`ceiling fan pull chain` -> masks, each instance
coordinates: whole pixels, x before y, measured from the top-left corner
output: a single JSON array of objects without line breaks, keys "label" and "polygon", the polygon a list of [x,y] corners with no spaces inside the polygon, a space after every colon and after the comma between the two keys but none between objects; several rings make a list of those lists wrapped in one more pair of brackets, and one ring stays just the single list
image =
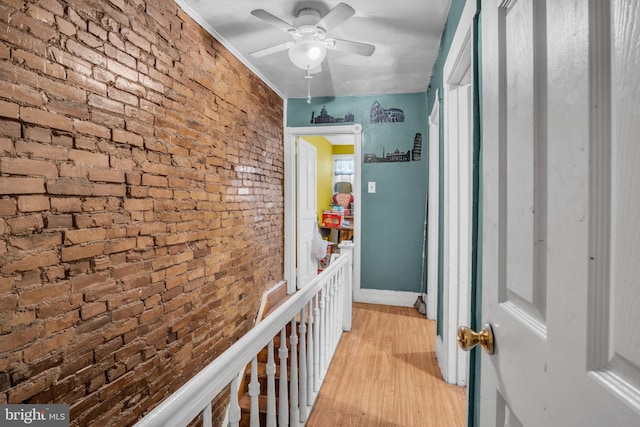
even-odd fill
[{"label": "ceiling fan pull chain", "polygon": [[310,83],[313,76],[311,76],[310,71],[311,70],[307,69],[307,74],[305,77],[305,79],[307,79],[308,92],[307,101],[306,101],[309,105],[311,102]]}]

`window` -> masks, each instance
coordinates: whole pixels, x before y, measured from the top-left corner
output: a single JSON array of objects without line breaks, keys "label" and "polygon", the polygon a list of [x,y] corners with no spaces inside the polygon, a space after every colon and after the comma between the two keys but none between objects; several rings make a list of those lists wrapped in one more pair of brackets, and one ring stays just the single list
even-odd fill
[{"label": "window", "polygon": [[342,154],[338,155],[333,155],[333,167],[332,184],[332,188],[339,182],[348,182],[354,185],[355,169],[354,156],[350,154],[349,155]]}]

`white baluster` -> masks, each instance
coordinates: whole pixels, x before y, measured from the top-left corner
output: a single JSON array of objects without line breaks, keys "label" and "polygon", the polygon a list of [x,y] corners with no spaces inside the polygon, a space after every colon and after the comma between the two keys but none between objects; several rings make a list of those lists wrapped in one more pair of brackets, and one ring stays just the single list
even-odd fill
[{"label": "white baluster", "polygon": [[313,363],[314,379],[313,384],[313,388],[314,392],[318,392],[320,384],[320,359],[321,337],[321,328],[320,330],[321,321],[319,303],[320,298],[319,293],[315,295],[314,322],[314,326]]},{"label": "white baluster", "polygon": [[344,282],[345,278],[345,273],[344,268],[339,271],[339,275],[340,273],[338,284],[338,297],[336,301],[336,308],[338,311],[338,324],[335,326],[338,328],[338,332],[341,336],[343,330],[342,325],[344,317],[344,310],[343,310],[345,294],[344,290],[345,286]]},{"label": "white baluster", "polygon": [[313,388],[314,380],[313,376],[314,368],[314,331],[313,333],[314,326],[313,315],[314,317],[313,308],[313,297],[309,302],[307,311],[308,317],[308,323],[307,334],[308,332],[307,343],[308,347],[307,354],[308,361],[307,362],[307,405],[311,406],[313,402]]},{"label": "white baluster", "polygon": [[241,418],[241,410],[238,401],[238,392],[239,394],[238,385],[238,380],[237,376],[231,381],[230,396],[229,421],[229,427],[239,427],[239,422]]},{"label": "white baluster", "polygon": [[331,310],[330,287],[331,289],[330,282],[325,285],[324,297],[325,303],[325,313],[323,325],[324,330],[323,339],[323,356],[322,364],[323,369],[322,372],[323,378],[328,370],[329,364],[329,353],[331,338]]},{"label": "white baluster", "polygon": [[279,351],[280,365],[279,401],[278,421],[280,427],[285,427],[289,425],[288,414],[288,398],[287,375],[287,363],[288,351],[286,343],[287,342],[286,335],[286,327],[281,330],[281,343]]},{"label": "white baluster", "polygon": [[329,337],[328,341],[327,358],[327,370],[329,365],[332,358],[333,350],[335,339],[335,330],[334,326],[335,322],[335,281],[336,277],[334,273],[328,285],[329,289],[329,301],[328,305],[329,309],[329,314],[328,318],[329,320],[328,331]]},{"label": "white baluster", "polygon": [[340,281],[340,272],[338,271],[333,282],[333,301],[331,305],[333,306],[333,326],[332,324],[333,332],[333,342],[331,350],[331,358],[333,358],[333,354],[336,352],[336,348],[338,345],[338,341],[340,341],[340,323],[338,315],[340,306],[339,303],[341,298],[338,298],[339,292],[338,288]]},{"label": "white baluster", "polygon": [[300,312],[300,325],[299,329],[300,333],[299,362],[300,369],[299,370],[299,401],[300,413],[299,420],[304,423],[307,418],[307,357],[306,353],[307,349],[306,338],[306,331],[307,329],[304,306]]},{"label": "white baluster", "polygon": [[250,427],[260,427],[259,414],[259,406],[260,384],[258,380],[258,371],[257,366],[258,364],[257,357],[254,357],[251,364],[251,378],[250,383],[248,389],[249,395],[251,399],[250,418]]},{"label": "white baluster", "polygon": [[290,409],[290,426],[297,427],[299,423],[299,409],[298,405],[299,395],[298,357],[298,350],[297,346],[298,340],[296,319],[295,315],[291,322],[291,331],[290,340],[291,346],[290,351],[291,355],[290,364],[290,391],[289,395],[290,399],[289,405]]},{"label": "white baluster", "polygon": [[203,411],[202,415],[203,421],[203,427],[212,427],[212,406],[210,402],[205,408]]},{"label": "white baluster", "polygon": [[320,301],[320,367],[320,378],[324,377],[325,366],[326,358],[325,360],[326,344],[326,315],[325,311],[326,301],[326,287],[323,287],[319,295]]},{"label": "white baluster", "polygon": [[267,427],[276,427],[276,402],[275,381],[276,365],[274,359],[274,344],[272,339],[268,344],[268,359],[266,367],[267,381]]}]

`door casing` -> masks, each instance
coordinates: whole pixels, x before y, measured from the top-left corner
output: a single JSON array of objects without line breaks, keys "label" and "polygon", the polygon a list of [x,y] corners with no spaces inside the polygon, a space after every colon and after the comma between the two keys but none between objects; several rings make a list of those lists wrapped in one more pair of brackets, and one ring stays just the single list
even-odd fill
[{"label": "door casing", "polygon": [[296,287],[296,178],[296,136],[353,135],[355,165],[354,200],[354,250],[353,293],[357,294],[360,289],[361,245],[361,167],[362,124],[357,123],[352,125],[304,127],[285,127],[284,148],[285,163],[284,168],[284,187],[285,191],[284,198],[285,205],[284,218],[284,277],[287,282],[287,289],[289,294],[295,293]]},{"label": "door casing", "polygon": [[[471,258],[472,158],[473,149],[472,136],[472,98],[467,96],[466,109],[469,120],[458,120],[459,104],[454,98],[461,89],[473,93],[472,71],[474,66],[473,49],[475,41],[473,35],[473,21],[477,6],[475,1],[468,0],[465,5],[450,47],[443,69],[444,89],[443,95],[444,113],[444,148],[444,217],[440,227],[444,227],[444,243],[443,252],[444,264],[442,306],[442,336],[437,337],[436,352],[443,377],[447,382],[466,386],[468,373],[468,355],[459,349],[455,337],[458,326],[468,324],[470,317]],[[461,131],[467,135],[459,146]]]}]

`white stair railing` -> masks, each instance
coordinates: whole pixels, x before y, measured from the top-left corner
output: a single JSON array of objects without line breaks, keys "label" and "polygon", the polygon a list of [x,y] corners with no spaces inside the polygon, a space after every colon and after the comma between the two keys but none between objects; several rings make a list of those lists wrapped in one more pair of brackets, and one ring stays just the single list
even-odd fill
[{"label": "white stair railing", "polygon": [[[304,426],[310,413],[342,333],[351,329],[351,309],[353,254],[353,243],[347,242],[340,245],[341,254],[332,261],[329,267],[285,302],[227,350],[137,423],[134,427],[177,427],[186,426],[196,418],[201,417],[203,426],[212,426],[212,403],[230,384],[230,395],[228,411],[228,422],[231,427],[241,425],[259,426],[259,406],[260,384],[257,377],[257,356],[263,348],[268,348],[266,370],[267,391],[266,426],[271,427]],[[238,398],[239,376],[250,362],[251,374],[248,391],[251,400],[250,413],[242,414]],[[276,370],[274,337],[280,333],[280,346],[278,353],[280,363],[279,392],[277,397],[275,384]],[[249,417],[250,423],[244,423],[243,416]],[[292,328],[287,338],[288,323]],[[290,376],[286,376],[288,360]],[[279,407],[276,414],[276,397]]]}]

